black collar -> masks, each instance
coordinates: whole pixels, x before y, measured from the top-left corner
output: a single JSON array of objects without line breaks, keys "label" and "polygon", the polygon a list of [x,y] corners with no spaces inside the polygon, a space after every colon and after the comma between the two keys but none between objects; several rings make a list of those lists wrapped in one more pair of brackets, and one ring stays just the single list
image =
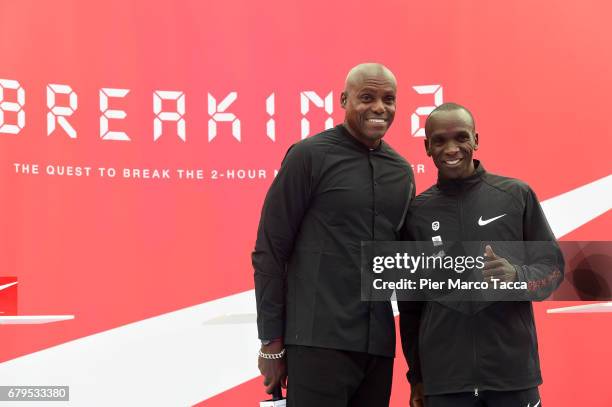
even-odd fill
[{"label": "black collar", "polygon": [[481,182],[483,176],[486,172],[483,166],[479,160],[473,160],[474,162],[475,170],[473,174],[468,177],[464,178],[456,179],[441,179],[438,175],[437,185],[441,190],[451,192],[458,192],[467,188],[469,188]]},{"label": "black collar", "polygon": [[336,126],[342,134],[348,138],[358,147],[362,149],[367,152],[371,151],[376,152],[381,151],[383,144],[383,140],[381,139],[377,147],[372,149],[367,146],[360,141],[349,132],[347,128],[342,124],[340,124]]}]

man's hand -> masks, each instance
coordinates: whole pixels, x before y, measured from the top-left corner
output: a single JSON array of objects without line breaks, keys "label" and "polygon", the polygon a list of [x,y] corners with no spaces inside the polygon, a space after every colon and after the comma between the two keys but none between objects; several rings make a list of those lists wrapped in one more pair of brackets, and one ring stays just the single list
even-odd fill
[{"label": "man's hand", "polygon": [[410,407],[424,407],[424,396],[423,385],[422,383],[418,383],[416,384],[411,386],[410,405]]},{"label": "man's hand", "polygon": [[512,265],[504,258],[497,256],[493,251],[490,245],[486,245],[485,250],[485,262],[483,270],[483,276],[485,281],[490,282],[494,278],[504,282],[513,282],[517,280],[517,273],[513,265]]},{"label": "man's hand", "polygon": [[[265,359],[258,356],[258,366],[261,373],[264,377],[264,385],[268,394],[272,394],[275,387],[280,383],[283,388],[287,387],[286,355],[279,359]],[[261,345],[261,353],[280,353],[284,348],[284,344],[282,340],[278,340],[273,342],[266,346]]]}]

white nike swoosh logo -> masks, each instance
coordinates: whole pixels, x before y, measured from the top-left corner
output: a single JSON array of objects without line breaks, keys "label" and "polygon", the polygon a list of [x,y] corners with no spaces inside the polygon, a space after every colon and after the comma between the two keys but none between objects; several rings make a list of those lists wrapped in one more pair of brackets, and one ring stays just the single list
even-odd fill
[{"label": "white nike swoosh logo", "polygon": [[[540,405],[541,401],[542,400],[538,400],[538,402],[532,407],[538,407]],[[530,403],[528,403],[527,407],[530,407]]]},{"label": "white nike swoosh logo", "polygon": [[502,214],[502,215],[492,218],[485,220],[482,219],[482,216],[479,218],[478,223],[479,226],[484,226],[506,215],[507,214]]},{"label": "white nike swoosh logo", "polygon": [[11,283],[10,283],[0,286],[0,291],[10,287],[17,284],[19,282],[13,282]]}]

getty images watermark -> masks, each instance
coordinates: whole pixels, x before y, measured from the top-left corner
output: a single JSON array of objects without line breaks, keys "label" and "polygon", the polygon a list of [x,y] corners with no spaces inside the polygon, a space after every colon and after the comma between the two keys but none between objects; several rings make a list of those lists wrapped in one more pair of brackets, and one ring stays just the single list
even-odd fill
[{"label": "getty images watermark", "polygon": [[445,242],[434,240],[426,241],[362,242],[361,283],[361,298],[365,301],[385,301],[391,299],[407,301],[477,301],[571,300],[608,300],[612,298],[612,277],[609,272],[612,265],[612,242],[497,241],[475,241]]}]

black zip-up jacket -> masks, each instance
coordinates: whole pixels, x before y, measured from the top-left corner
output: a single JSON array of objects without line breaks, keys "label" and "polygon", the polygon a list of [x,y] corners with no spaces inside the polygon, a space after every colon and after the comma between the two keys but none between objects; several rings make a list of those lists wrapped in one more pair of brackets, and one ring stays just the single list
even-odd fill
[{"label": "black zip-up jacket", "polygon": [[369,149],[350,134],[342,124],[293,145],[284,159],[279,172],[268,192],[262,211],[253,258],[258,330],[260,340],[284,337],[285,344],[301,345],[367,353],[389,357],[395,354],[395,322],[390,301],[361,301],[361,241],[377,241],[397,240],[411,200],[414,196],[414,180],[411,166],[383,140],[376,149]]},{"label": "black zip-up jacket", "polygon": [[[408,379],[412,384],[423,382],[425,394],[429,395],[486,390],[507,391],[531,388],[542,383],[532,305],[530,301],[472,302],[414,302],[404,301],[399,303],[402,346],[409,365]],[[443,241],[550,241],[542,251],[542,244],[533,253],[527,249],[529,261],[524,264],[513,264],[517,272],[518,281],[528,282],[530,300],[544,300],[560,283],[563,277],[564,260],[536,197],[528,185],[518,180],[487,173],[479,162],[475,159],[476,172],[466,179],[449,181],[442,180],[415,198],[407,215],[404,230],[404,240],[431,241],[433,236],[440,236]]]}]

